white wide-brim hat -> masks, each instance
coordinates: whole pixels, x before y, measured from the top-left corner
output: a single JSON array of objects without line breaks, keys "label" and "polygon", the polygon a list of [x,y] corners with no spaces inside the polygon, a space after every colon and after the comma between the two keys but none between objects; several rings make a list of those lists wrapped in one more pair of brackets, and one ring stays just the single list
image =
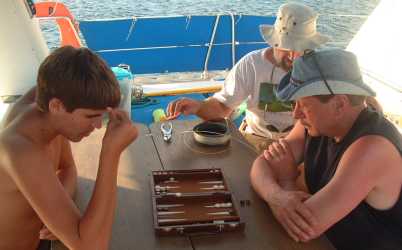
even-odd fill
[{"label": "white wide-brim hat", "polygon": [[302,52],[306,50],[311,50],[316,48],[329,41],[329,37],[321,34],[316,29],[317,14],[311,7],[296,3],[288,3],[281,6],[278,11],[276,20],[274,25],[260,25],[260,31],[262,36],[267,43],[273,47]]}]

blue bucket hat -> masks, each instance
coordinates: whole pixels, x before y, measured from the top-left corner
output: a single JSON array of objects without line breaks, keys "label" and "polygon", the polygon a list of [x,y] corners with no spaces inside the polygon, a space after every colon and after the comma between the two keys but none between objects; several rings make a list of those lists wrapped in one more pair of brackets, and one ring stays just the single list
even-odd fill
[{"label": "blue bucket hat", "polygon": [[293,70],[283,77],[277,89],[277,95],[280,100],[287,101],[296,100],[303,97],[320,95],[343,94],[366,96],[375,96],[375,92],[367,85],[363,82],[361,73],[358,65],[356,56],[352,53],[341,49],[330,49],[318,51],[309,51],[294,61]]}]

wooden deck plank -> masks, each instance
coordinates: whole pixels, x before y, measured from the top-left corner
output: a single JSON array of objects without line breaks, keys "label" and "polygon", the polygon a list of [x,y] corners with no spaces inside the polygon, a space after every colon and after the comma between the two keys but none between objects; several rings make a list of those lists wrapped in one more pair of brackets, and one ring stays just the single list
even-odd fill
[{"label": "wooden deck plank", "polygon": [[[188,250],[192,249],[189,238],[183,237],[156,237],[154,233],[153,225],[151,197],[149,180],[151,171],[161,169],[161,164],[159,159],[151,136],[149,136],[149,130],[145,125],[137,124],[140,134],[136,141],[129,146],[122,155],[119,164],[117,209],[114,223],[110,249],[116,250],[137,249],[145,250],[158,249],[167,249]],[[72,144],[72,148],[78,171],[78,187],[76,201],[77,205],[82,211],[86,208],[91,196],[96,176],[101,144],[105,128],[93,132],[93,134],[81,142]],[[66,249],[59,243],[55,243],[53,249],[58,250]]]},{"label": "wooden deck plank", "polygon": [[151,131],[154,136],[154,140],[162,162],[164,169],[181,169],[212,168],[214,167],[223,169],[226,178],[231,190],[238,202],[241,200],[250,200],[250,206],[241,207],[239,203],[240,214],[246,223],[245,232],[234,232],[208,236],[202,236],[192,237],[192,242],[196,249],[220,250],[245,249],[262,249],[267,250],[272,249],[334,249],[325,237],[306,243],[297,243],[293,241],[276,221],[268,207],[257,195],[252,188],[249,179],[249,173],[251,165],[257,155],[243,139],[237,129],[233,129],[232,138],[228,148],[206,148],[196,144],[193,140],[191,130],[199,121],[173,121],[173,137],[170,143],[164,142],[161,135],[159,123],[151,125]]}]

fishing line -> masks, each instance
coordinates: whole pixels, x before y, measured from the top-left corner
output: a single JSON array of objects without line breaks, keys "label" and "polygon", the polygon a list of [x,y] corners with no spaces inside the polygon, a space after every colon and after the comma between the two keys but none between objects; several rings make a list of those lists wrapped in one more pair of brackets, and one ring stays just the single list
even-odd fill
[{"label": "fishing line", "polygon": [[[186,141],[184,138],[186,136],[183,136],[183,140],[185,145],[192,151],[197,153],[210,155],[211,154],[218,154],[228,150],[229,146],[229,144],[226,149],[217,152],[205,153],[207,152],[202,152],[198,150],[193,149]],[[251,151],[257,155],[261,154],[254,148],[254,147],[238,138],[234,137],[231,137],[231,139],[233,139],[240,144],[251,150]],[[222,133],[220,133],[212,131],[196,131],[198,132],[212,134],[221,135],[225,135]],[[178,133],[181,134],[194,133],[194,131],[192,130],[185,130]],[[151,133],[148,133],[146,134],[141,135],[144,136],[158,136]]]}]

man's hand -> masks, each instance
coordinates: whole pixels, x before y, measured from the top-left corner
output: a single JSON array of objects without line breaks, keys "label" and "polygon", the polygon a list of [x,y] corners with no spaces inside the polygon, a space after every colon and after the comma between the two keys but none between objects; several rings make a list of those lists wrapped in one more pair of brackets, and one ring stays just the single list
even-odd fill
[{"label": "man's hand", "polygon": [[305,242],[312,239],[315,234],[313,228],[317,223],[316,219],[310,210],[303,202],[310,197],[310,194],[300,191],[287,191],[283,190],[270,197],[268,202],[275,217],[285,229],[290,236],[297,242],[301,241]]},{"label": "man's hand", "polygon": [[273,142],[268,148],[268,149],[263,152],[264,157],[268,162],[274,172],[277,179],[279,183],[283,182],[294,181],[299,174],[293,154],[291,149],[289,145],[285,139],[281,139],[277,142]]},{"label": "man's hand", "polygon": [[166,118],[169,120],[175,119],[181,114],[188,115],[192,114],[196,114],[199,110],[201,106],[202,102],[188,98],[180,98],[168,104],[168,106],[166,112]]},{"label": "man's hand", "polygon": [[102,144],[103,147],[107,148],[108,152],[110,150],[119,154],[134,140],[138,137],[138,131],[130,119],[125,111],[117,109],[108,108],[109,120]]}]

